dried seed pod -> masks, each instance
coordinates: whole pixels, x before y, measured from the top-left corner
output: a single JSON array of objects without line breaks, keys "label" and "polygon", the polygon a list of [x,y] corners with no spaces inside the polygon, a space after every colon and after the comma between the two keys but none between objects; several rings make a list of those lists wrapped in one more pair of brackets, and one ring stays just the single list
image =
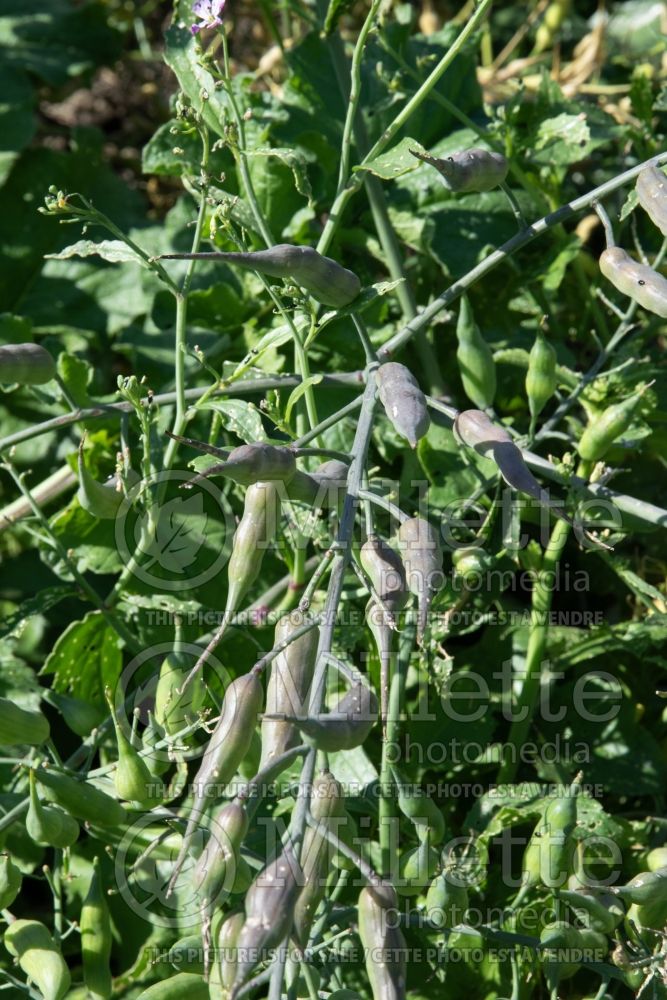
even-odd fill
[{"label": "dried seed pod", "polygon": [[422,637],[425,629],[432,600],[434,596],[444,585],[443,564],[443,555],[438,533],[428,520],[418,517],[414,517],[402,522],[398,532],[399,548],[405,570],[408,588],[418,598],[418,641]]},{"label": "dried seed pod", "polygon": [[18,383],[22,385],[37,385],[46,383],[56,376],[56,363],[47,350],[40,345],[32,343],[10,344],[0,346],[0,383]]},{"label": "dried seed pod", "polygon": [[29,775],[30,793],[30,803],[26,819],[26,830],[31,840],[42,846],[53,846],[61,849],[71,846],[78,838],[80,832],[78,823],[64,810],[57,806],[42,804],[38,798],[34,771],[30,770]]},{"label": "dried seed pod", "polygon": [[109,964],[112,942],[111,921],[105,892],[101,879],[99,857],[94,857],[93,872],[87,895],[82,905],[80,920],[81,948],[84,981],[92,1000],[108,1000],[112,991],[112,980]]},{"label": "dried seed pod", "polygon": [[223,252],[196,254],[176,254],[162,255],[162,259],[189,259],[193,257],[220,261],[272,277],[287,279],[299,285],[321,304],[336,308],[342,308],[354,300],[361,290],[361,284],[357,275],[330,258],[322,255],[313,248],[288,244],[278,244],[266,250],[251,252]]},{"label": "dried seed pod", "polygon": [[[333,851],[326,836],[309,826],[305,833],[301,853],[300,862],[303,872],[303,884],[294,910],[294,934],[301,947],[306,947],[311,927],[318,907],[324,896],[327,876]],[[344,818],[343,792],[340,785],[329,771],[324,771],[314,778],[311,794],[310,810],[314,819],[327,825],[335,835]]]},{"label": "dried seed pod", "polygon": [[462,296],[456,332],[458,342],[457,359],[465,393],[475,406],[484,409],[492,405],[496,391],[496,377],[495,364],[490,346],[483,337],[474,317],[468,298]]},{"label": "dried seed pod", "polygon": [[88,781],[78,780],[51,768],[40,767],[35,770],[35,776],[38,782],[45,787],[47,798],[61,806],[70,814],[93,825],[120,826],[127,823],[128,815],[123,807],[114,799]]},{"label": "dried seed pod", "polygon": [[196,863],[193,874],[193,888],[203,907],[207,908],[216,900],[223,888],[231,890],[236,872],[240,849],[248,828],[248,817],[243,804],[237,801],[231,801],[221,806],[213,819],[207,844]]},{"label": "dried seed pod", "polygon": [[450,928],[464,922],[469,905],[468,890],[456,874],[444,871],[435,878],[429,888],[426,898],[426,912],[430,921],[439,928]]},{"label": "dried seed pod", "polygon": [[540,329],[530,353],[525,385],[533,427],[537,418],[548,401],[552,399],[558,383],[556,368],[556,353],[553,347],[546,339]]},{"label": "dried seed pod", "polygon": [[296,458],[291,448],[259,442],[242,445],[232,450],[225,461],[211,466],[188,482],[188,487],[216,475],[222,475],[242,485],[250,485],[264,481],[269,481],[289,483],[296,473]]},{"label": "dried seed pod", "polygon": [[48,740],[50,735],[50,728],[47,718],[37,709],[26,709],[22,708],[9,699],[0,697],[0,746],[27,745],[39,746]]},{"label": "dried seed pod", "polygon": [[351,687],[339,701],[335,709],[328,713],[323,713],[314,717],[299,718],[292,716],[282,716],[295,724],[309,739],[313,746],[325,752],[334,752],[353,748],[362,744],[366,739],[377,719],[378,704],[376,695],[366,684],[359,682]]},{"label": "dried seed pod", "polygon": [[449,191],[460,193],[489,191],[503,183],[507,175],[509,167],[507,159],[501,154],[479,148],[472,148],[465,151],[455,153],[442,159],[416,150],[410,150],[411,154],[435,167],[442,176],[442,182]]},{"label": "dried seed pod", "polygon": [[600,271],[617,289],[637,302],[646,309],[663,318],[667,318],[667,279],[650,267],[634,260],[622,248],[613,246],[602,251],[599,261]]},{"label": "dried seed pod", "polygon": [[404,565],[399,555],[380,537],[374,534],[367,537],[360,550],[360,563],[369,577],[375,593],[384,607],[392,616],[398,613],[407,603],[409,593],[407,588]]},{"label": "dried seed pod", "polygon": [[262,685],[257,675],[252,671],[234,680],[226,690],[220,717],[211,737],[194,781],[194,799],[181,847],[170,882],[170,892],[174,885],[186,856],[191,842],[209,799],[214,794],[220,794],[235,775],[239,764],[249,748],[263,699]]},{"label": "dried seed pod", "polygon": [[300,886],[300,877],[297,863],[289,846],[273,861],[268,864],[257,877],[248,890],[245,899],[245,920],[237,939],[237,967],[231,995],[249,979],[257,965],[268,957],[271,951],[279,946],[290,930]]},{"label": "dried seed pod", "polygon": [[[302,715],[308,704],[308,698],[313,677],[319,638],[319,628],[315,627],[292,642],[271,662],[266,694],[266,712],[261,723],[261,749],[260,770],[284,752],[301,743],[299,731],[292,723],[280,718],[269,718],[270,715]],[[304,624],[304,616],[297,611],[282,617],[276,625],[274,640],[274,647],[288,639],[293,632]]]},{"label": "dried seed pod", "polygon": [[376,377],[378,395],[388,417],[398,434],[407,439],[411,447],[415,448],[418,440],[426,434],[430,425],[430,419],[427,408],[425,396],[413,374],[402,364],[395,362],[388,362],[377,368]]},{"label": "dried seed pod", "polygon": [[45,1000],[60,1000],[69,990],[71,979],[69,970],[58,947],[44,924],[35,920],[19,919],[8,925],[4,935],[4,944],[10,954],[16,958],[21,969],[36,986]]},{"label": "dried seed pod", "polygon": [[[457,440],[493,461],[498,467],[504,480],[515,489],[527,494],[549,508],[554,509],[554,503],[550,498],[548,492],[541,487],[526,465],[520,450],[514,443],[506,430],[493,423],[485,413],[479,410],[466,410],[459,413],[454,422],[454,433]],[[558,515],[568,520],[563,514]]]},{"label": "dried seed pod", "polygon": [[592,420],[586,428],[577,446],[579,453],[584,460],[596,462],[603,458],[617,439],[629,428],[644,391],[645,387],[629,396],[624,400],[605,409],[600,416]]},{"label": "dried seed pod", "polygon": [[637,175],[636,190],[639,203],[649,216],[651,220],[661,232],[663,236],[667,236],[667,178],[661,169],[652,164],[646,167]]},{"label": "dried seed pod", "polygon": [[406,1000],[406,942],[396,920],[398,904],[395,890],[388,884],[366,886],[361,891],[358,903],[358,922],[359,934],[366,958],[366,969],[372,992],[373,1000]]},{"label": "dried seed pod", "polygon": [[20,870],[13,862],[7,852],[0,855],[0,909],[5,909],[11,906],[21,890],[23,876]]}]

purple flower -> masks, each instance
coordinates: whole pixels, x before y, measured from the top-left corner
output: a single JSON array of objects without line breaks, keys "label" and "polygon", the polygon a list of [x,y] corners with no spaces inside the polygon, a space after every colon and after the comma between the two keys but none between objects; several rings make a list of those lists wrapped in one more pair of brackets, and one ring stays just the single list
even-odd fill
[{"label": "purple flower", "polygon": [[199,23],[191,25],[191,31],[193,35],[197,34],[201,29],[219,27],[222,23],[222,14],[225,6],[226,0],[194,0],[192,7],[192,11],[195,16],[200,19]]}]

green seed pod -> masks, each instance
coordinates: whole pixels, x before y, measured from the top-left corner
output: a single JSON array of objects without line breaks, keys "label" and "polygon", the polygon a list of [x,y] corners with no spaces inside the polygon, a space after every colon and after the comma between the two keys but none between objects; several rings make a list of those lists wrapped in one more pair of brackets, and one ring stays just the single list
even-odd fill
[{"label": "green seed pod", "polygon": [[215,985],[216,977],[221,987],[229,993],[237,973],[237,941],[245,920],[244,914],[240,911],[227,916],[220,926],[217,937],[217,958],[211,978],[211,986]]},{"label": "green seed pod", "polygon": [[231,801],[220,807],[211,824],[210,835],[206,846],[195,865],[192,886],[203,906],[210,907],[224,889],[231,890],[239,857],[241,845],[248,829],[248,817],[244,806],[237,801]]},{"label": "green seed pod", "polygon": [[544,52],[552,47],[554,41],[554,37],[561,26],[571,6],[571,0],[553,0],[546,9],[544,16],[537,30],[535,44],[533,52],[537,54]]},{"label": "green seed pod", "polygon": [[47,798],[61,806],[70,814],[93,825],[114,826],[127,825],[128,815],[120,803],[87,781],[75,779],[61,772],[48,768],[42,767],[35,770],[35,776],[38,782],[45,787]]},{"label": "green seed pod", "polygon": [[63,849],[70,846],[79,838],[79,824],[66,812],[58,806],[43,805],[38,798],[36,786],[35,773],[32,769],[29,773],[30,793],[30,803],[26,819],[26,830],[30,838],[37,844],[41,846],[52,846]]},{"label": "green seed pod", "polygon": [[245,895],[253,881],[254,875],[254,871],[250,867],[243,855],[239,855],[236,866],[234,881],[231,890],[231,895]]},{"label": "green seed pod", "polygon": [[604,892],[598,894],[584,890],[572,891],[568,889],[560,889],[559,898],[570,906],[582,924],[595,931],[610,935],[620,923],[625,915],[624,907],[612,894]]},{"label": "green seed pod", "polygon": [[540,821],[526,847],[522,860],[521,890],[516,902],[529,890],[540,884],[541,876],[541,859],[543,846],[542,842],[544,838]]},{"label": "green seed pod", "polygon": [[190,973],[182,972],[175,975],[166,980],[162,980],[150,986],[141,992],[135,1000],[185,1000],[209,1000],[209,987],[203,976]]},{"label": "green seed pod", "polygon": [[396,893],[393,887],[387,883],[364,887],[360,892],[358,904],[358,926],[360,939],[364,950],[367,974],[371,989],[373,1000],[406,1000],[406,959],[407,951],[405,939],[396,920],[398,905]]},{"label": "green seed pod", "polygon": [[286,848],[275,860],[269,863],[257,877],[248,890],[245,899],[245,920],[237,939],[237,966],[231,995],[249,979],[257,965],[266,958],[272,950],[279,946],[289,932],[299,891],[298,865],[290,849]]},{"label": "green seed pod", "polygon": [[250,745],[246,755],[239,764],[238,772],[243,779],[249,781],[256,776],[259,770],[262,751],[262,739],[256,728],[252,734]]},{"label": "green seed pod", "polygon": [[44,715],[37,709],[23,709],[10,700],[5,698],[0,698],[0,745],[4,746],[23,745],[40,745],[50,738],[50,729],[48,721]]},{"label": "green seed pod", "polygon": [[640,905],[636,903],[631,904],[627,913],[627,925],[633,924],[640,928],[663,932],[667,922],[667,893],[662,898],[658,898]]},{"label": "green seed pod", "polygon": [[81,948],[84,981],[93,1000],[108,1000],[112,992],[112,979],[109,965],[112,943],[111,923],[108,905],[101,878],[99,857],[95,857],[93,864],[93,872],[87,894],[82,906],[80,918]]},{"label": "green seed pod", "polygon": [[[305,833],[301,853],[300,863],[303,871],[303,884],[294,910],[294,933],[297,941],[302,947],[306,948],[311,927],[318,907],[324,896],[332,851],[329,842],[325,836],[312,827],[308,827]],[[341,818],[344,812],[342,789],[340,785],[329,771],[324,771],[313,780],[310,804],[310,810],[314,820],[325,823],[334,833],[338,832],[336,822],[330,822]]]},{"label": "green seed pod", "polygon": [[217,260],[273,277],[287,279],[299,285],[320,303],[336,308],[342,308],[354,300],[362,288],[357,275],[328,257],[322,255],[312,248],[287,244],[278,244],[269,249],[255,252],[228,252],[162,255],[162,259],[208,259]]},{"label": "green seed pod", "polygon": [[407,603],[409,593],[407,587],[404,565],[399,555],[379,536],[371,534],[361,546],[360,555],[361,565],[369,577],[375,593],[384,607],[392,616],[398,613]]},{"label": "green seed pod", "polygon": [[404,897],[419,896],[429,885],[438,867],[439,861],[439,853],[429,845],[428,838],[424,838],[420,845],[405,852],[399,859],[399,880],[396,887],[398,894]]},{"label": "green seed pod", "polygon": [[640,873],[624,886],[607,888],[609,892],[628,902],[643,905],[667,901],[667,867],[653,871]]},{"label": "green seed pod", "polygon": [[0,909],[5,909],[11,906],[21,890],[22,882],[22,874],[20,870],[13,862],[8,854],[4,853],[0,855]]},{"label": "green seed pod", "polygon": [[183,841],[170,883],[172,889],[187,854],[191,842],[209,800],[214,795],[219,796],[237,772],[238,766],[249,748],[263,700],[262,685],[257,675],[252,671],[235,679],[229,686],[226,691],[219,720],[211,736],[194,782],[194,800]]},{"label": "green seed pod", "polygon": [[507,175],[509,164],[505,157],[498,153],[479,148],[472,148],[465,151],[455,153],[442,159],[416,150],[410,150],[411,154],[435,167],[441,175],[443,185],[451,192],[460,193],[489,191],[503,183]]},{"label": "green seed pod", "polygon": [[667,846],[663,846],[650,851],[646,859],[646,863],[648,871],[653,872],[661,868],[667,867]]},{"label": "green seed pod", "polygon": [[36,986],[45,1000],[61,1000],[69,989],[71,980],[69,971],[60,951],[43,923],[33,920],[20,919],[11,923],[5,932],[4,943],[10,954],[16,958],[21,969]]},{"label": "green seed pod", "polygon": [[464,922],[469,905],[468,889],[456,874],[444,871],[434,879],[429,888],[426,898],[426,912],[430,921],[438,928],[450,928]]},{"label": "green seed pod", "polygon": [[294,476],[287,485],[287,495],[291,500],[307,504],[316,508],[336,508],[342,499],[347,483],[348,467],[344,462],[337,460],[330,460],[323,463],[312,473],[306,473],[298,469]]},{"label": "green seed pod", "polygon": [[667,179],[663,171],[654,165],[648,165],[637,175],[636,190],[639,203],[649,216],[651,220],[664,236],[667,236]]},{"label": "green seed pod", "polygon": [[158,726],[151,712],[149,712],[147,724],[142,733],[141,743],[144,754],[143,758],[153,778],[159,778],[171,767],[172,763],[162,747],[158,748],[157,744],[166,737],[164,730]]},{"label": "green seed pod", "polygon": [[155,695],[154,713],[157,724],[169,735],[174,735],[195,721],[206,697],[206,689],[201,671],[183,690],[183,686],[192,666],[191,659],[183,649],[181,626],[177,624],[173,650],[166,656],[161,665]]},{"label": "green seed pod", "polygon": [[558,382],[556,366],[556,353],[553,347],[546,339],[540,329],[530,352],[525,385],[532,422],[532,427],[544,407],[554,395]]},{"label": "green seed pod", "polygon": [[58,710],[66,724],[75,734],[83,738],[87,737],[104,719],[104,714],[98,706],[87,701],[50,690],[45,690],[43,696],[45,701]]},{"label": "green seed pod", "polygon": [[245,498],[244,512],[234,535],[232,550],[228,565],[228,592],[225,614],[226,620],[238,611],[241,602],[255,581],[260,571],[265,549],[276,534],[280,513],[280,493],[274,482],[258,482],[248,487]]},{"label": "green seed pod", "polygon": [[458,341],[457,358],[460,373],[465,393],[475,406],[485,410],[492,405],[496,391],[496,374],[493,353],[476,323],[467,296],[462,296],[456,331]]},{"label": "green seed pod", "polygon": [[599,261],[600,271],[616,288],[648,310],[667,319],[667,279],[650,267],[634,260],[622,248],[613,246],[602,251]]},{"label": "green seed pod", "polygon": [[77,495],[80,506],[90,514],[99,519],[114,519],[117,515],[124,498],[124,494],[116,489],[116,481],[115,477],[103,484],[94,479],[86,467],[83,455],[84,441],[82,440],[79,447],[78,456],[78,467],[79,489]]},{"label": "green seed pod", "polygon": [[[166,959],[176,971],[199,975],[205,975],[205,967],[202,954],[203,949],[201,934],[191,934],[181,938],[169,948]],[[211,975],[211,985],[213,982],[213,975]]]},{"label": "green seed pod", "polygon": [[45,348],[40,345],[32,343],[10,344],[0,346],[0,383],[18,383],[22,385],[40,385],[52,380],[56,375],[57,370],[55,361]]},{"label": "green seed pod", "polygon": [[258,442],[242,445],[232,450],[225,461],[211,466],[202,473],[194,477],[187,485],[191,487],[196,483],[215,475],[222,475],[242,485],[251,485],[261,481],[279,481],[288,484],[296,472],[296,460],[293,452],[290,448]]},{"label": "green seed pod", "polygon": [[609,951],[608,943],[605,934],[588,927],[576,928],[580,941],[580,946],[584,955],[590,960],[597,962],[604,962]]},{"label": "green seed pod", "polygon": [[[260,764],[260,770],[288,750],[299,745],[301,741],[300,733],[294,724],[281,718],[269,718],[270,715],[302,716],[307,709],[309,694],[314,672],[319,638],[319,628],[315,627],[292,642],[271,662],[266,694],[266,712],[262,720],[261,731],[262,750]],[[274,647],[288,639],[292,633],[304,624],[306,619],[300,612],[293,612],[279,619],[275,630]]]},{"label": "green seed pod", "polygon": [[540,867],[540,876],[544,885],[551,888],[557,888],[565,884],[572,871],[575,845],[572,836],[577,820],[577,808],[576,801],[582,777],[580,773],[562,796],[555,797],[546,808],[542,825],[543,834]]},{"label": "green seed pod", "polygon": [[435,844],[441,841],[445,834],[445,822],[441,811],[433,800],[418,786],[407,784],[393,766],[392,770],[398,793],[398,806],[402,813],[414,824],[419,840],[428,840],[430,844]]},{"label": "green seed pod", "polygon": [[411,447],[415,448],[418,440],[427,434],[430,423],[425,397],[414,375],[402,364],[395,362],[388,362],[377,368],[376,379],[378,395],[388,417],[398,434],[408,440]]},{"label": "green seed pod", "polygon": [[452,562],[456,572],[456,577],[468,584],[472,584],[483,579],[484,575],[493,567],[493,557],[482,548],[477,546],[468,546],[453,550],[452,557]]},{"label": "green seed pod", "polygon": [[109,706],[114,727],[117,745],[118,757],[114,773],[114,783],[116,791],[119,797],[128,801],[140,803],[147,803],[154,797],[153,790],[155,783],[147,764],[125,734],[118,720],[109,689],[105,693]]},{"label": "green seed pod", "polygon": [[338,702],[336,708],[329,712],[313,717],[300,718],[286,715],[280,717],[294,723],[307,737],[314,747],[325,752],[334,752],[351,749],[363,743],[377,720],[378,704],[374,691],[361,681],[352,686]]},{"label": "green seed pod", "polygon": [[543,961],[543,970],[548,990],[556,990],[561,981],[574,975],[580,964],[578,960],[582,945],[582,940],[577,930],[563,921],[556,921],[543,928],[540,937],[540,942],[544,946],[541,952]]},{"label": "green seed pod", "polygon": [[[554,508],[548,493],[541,487],[526,465],[520,450],[514,443],[506,430],[494,424],[484,412],[479,410],[466,410],[459,413],[454,422],[454,435],[458,441],[495,462],[504,480],[512,487],[531,496],[546,507]],[[558,514],[566,520],[563,514]]]},{"label": "green seed pod", "polygon": [[601,415],[593,420],[586,428],[578,444],[578,450],[580,455],[584,460],[596,462],[603,458],[617,439],[627,430],[631,423],[645,389],[641,389],[629,396],[624,400],[605,409]]},{"label": "green seed pod", "polygon": [[446,939],[447,953],[451,956],[451,952],[456,952],[462,960],[467,961],[476,960],[480,952],[484,950],[485,945],[485,941],[484,937],[480,931],[464,924],[461,925],[456,925],[450,932]]},{"label": "green seed pod", "polygon": [[443,555],[438,533],[428,521],[419,517],[414,517],[402,522],[398,532],[398,544],[405,571],[408,589],[418,598],[418,640],[422,637],[427,623],[430,607],[434,596],[444,585],[443,564]]}]

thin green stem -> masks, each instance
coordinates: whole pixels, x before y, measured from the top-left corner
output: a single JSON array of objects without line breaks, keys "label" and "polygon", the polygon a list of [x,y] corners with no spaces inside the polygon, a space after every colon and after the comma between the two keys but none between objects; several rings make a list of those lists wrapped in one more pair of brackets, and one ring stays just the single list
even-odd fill
[{"label": "thin green stem", "polygon": [[[549,632],[549,619],[558,567],[561,558],[570,533],[570,525],[562,520],[557,520],[553,528],[550,539],[544,554],[539,576],[533,587],[531,602],[531,618],[525,664],[525,671],[514,712],[515,718],[511,725],[509,735],[504,747],[503,760],[498,773],[498,782],[502,784],[514,782],[522,750],[531,725],[540,688],[542,670]],[[577,472],[578,476],[587,477],[590,471],[590,465],[582,461]]]},{"label": "thin green stem", "polygon": [[389,660],[389,698],[386,725],[386,736],[382,744],[380,783],[381,796],[379,800],[379,835],[382,871],[385,876],[393,878],[398,874],[398,847],[396,835],[397,811],[394,793],[394,778],[390,760],[395,759],[400,731],[402,707],[405,699],[405,686],[410,657],[414,646],[416,627],[414,622],[408,620],[400,638],[398,656],[392,655]]}]

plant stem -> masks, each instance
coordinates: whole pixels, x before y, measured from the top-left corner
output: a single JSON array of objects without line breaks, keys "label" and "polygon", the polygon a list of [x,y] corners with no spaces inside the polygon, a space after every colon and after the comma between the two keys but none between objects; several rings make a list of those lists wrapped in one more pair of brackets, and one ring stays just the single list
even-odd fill
[{"label": "plant stem", "polygon": [[430,324],[436,315],[451,304],[467,290],[504,260],[552,227],[561,224],[592,204],[597,199],[604,197],[633,180],[647,164],[659,165],[667,162],[667,153],[663,153],[628,170],[531,224],[527,228],[516,234],[488,256],[478,265],[454,283],[422,311],[417,318],[411,321],[389,339],[378,352],[380,361],[386,361],[410,340],[417,332]]},{"label": "plant stem", "polygon": [[390,763],[390,751],[394,751],[399,737],[401,717],[401,709],[405,699],[405,684],[409,662],[415,639],[415,624],[409,620],[401,634],[398,655],[390,657],[390,686],[385,738],[382,745],[380,784],[381,796],[379,800],[379,834],[382,872],[385,877],[394,878],[398,872],[398,852],[394,845],[395,840],[392,835],[397,815],[394,793],[394,778]]},{"label": "plant stem", "polygon": [[[504,748],[503,760],[498,773],[498,782],[502,784],[514,782],[518,766],[520,753],[530,728],[540,688],[542,668],[549,632],[549,616],[553,600],[554,586],[559,562],[570,533],[570,525],[562,520],[557,520],[554,526],[542,560],[539,576],[533,587],[531,603],[531,616],[523,682],[517,700],[516,717],[512,723],[507,741]],[[585,478],[590,472],[590,463],[581,462],[576,474]]]}]

